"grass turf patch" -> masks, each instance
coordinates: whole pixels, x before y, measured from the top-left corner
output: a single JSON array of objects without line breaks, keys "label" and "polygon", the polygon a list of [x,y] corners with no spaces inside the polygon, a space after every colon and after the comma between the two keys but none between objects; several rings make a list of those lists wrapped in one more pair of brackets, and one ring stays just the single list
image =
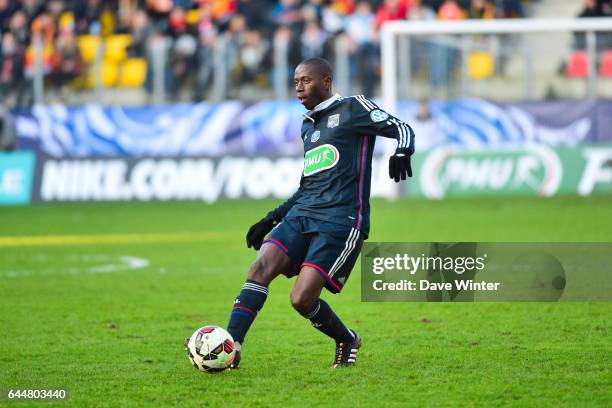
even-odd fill
[{"label": "grass turf patch", "polygon": [[[334,344],[291,309],[288,295],[293,281],[281,277],[271,284],[269,299],[246,339],[241,370],[212,375],[194,371],[182,349],[182,340],[203,324],[225,325],[232,305],[256,252],[246,249],[244,234],[276,201],[245,202],[197,203],[87,204],[42,205],[20,208],[3,208],[0,212],[0,299],[3,339],[0,343],[0,388],[69,388],[71,406],[141,406],[145,405],[216,406],[325,405],[460,406],[608,406],[612,400],[610,367],[612,348],[609,336],[612,307],[609,303],[480,303],[468,304],[360,303],[358,266],[341,295],[323,294],[333,309],[364,338],[357,368],[330,370]],[[612,200],[604,197],[547,199],[411,201],[373,201],[371,241],[608,241],[612,230]],[[83,236],[87,239],[55,243],[2,245],[2,239]],[[130,259],[143,260],[147,263],[130,266]]]}]

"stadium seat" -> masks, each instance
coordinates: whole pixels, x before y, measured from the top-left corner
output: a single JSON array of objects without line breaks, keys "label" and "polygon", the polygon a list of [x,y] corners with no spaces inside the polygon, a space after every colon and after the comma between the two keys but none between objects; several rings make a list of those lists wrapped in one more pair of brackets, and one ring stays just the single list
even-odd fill
[{"label": "stadium seat", "polygon": [[144,84],[146,77],[146,73],[147,65],[145,59],[139,58],[132,58],[127,60],[122,64],[121,71],[119,81],[119,86],[124,87],[140,87]]},{"label": "stadium seat", "polygon": [[607,50],[603,52],[601,56],[601,60],[599,68],[599,75],[606,77],[612,77],[612,50]]},{"label": "stadium seat", "polygon": [[[116,85],[119,77],[119,73],[118,64],[111,62],[107,61],[103,61],[101,67],[101,85],[104,87],[111,87]],[[87,81],[87,85],[91,88],[95,87],[95,71],[94,67],[91,67],[89,73]]]},{"label": "stadium seat", "polygon": [[570,78],[584,78],[588,77],[589,67],[588,54],[584,51],[574,51],[570,56],[567,66],[566,75]]},{"label": "stadium seat", "polygon": [[186,14],[186,20],[189,25],[196,25],[200,22],[202,13],[199,9],[191,9],[193,10],[188,10]]},{"label": "stadium seat", "polygon": [[105,41],[105,50],[104,59],[109,62],[119,63],[124,61],[127,57],[127,52],[126,48],[132,41],[132,37],[127,34],[118,34],[109,36]]},{"label": "stadium seat", "polygon": [[95,60],[96,53],[99,46],[100,46],[101,40],[99,36],[91,35],[82,35],[78,37],[77,43],[83,59],[85,63],[90,64]]},{"label": "stadium seat", "polygon": [[493,57],[490,53],[484,52],[471,52],[468,57],[468,75],[470,79],[476,80],[480,80],[488,78],[494,75],[494,61]]}]

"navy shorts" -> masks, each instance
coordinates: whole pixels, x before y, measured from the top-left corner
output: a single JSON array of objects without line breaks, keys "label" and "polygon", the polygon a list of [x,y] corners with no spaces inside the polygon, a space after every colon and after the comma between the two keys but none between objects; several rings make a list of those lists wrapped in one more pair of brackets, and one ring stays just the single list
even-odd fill
[{"label": "navy shorts", "polygon": [[358,229],[322,221],[307,217],[298,216],[283,219],[270,233],[263,243],[274,244],[288,255],[291,261],[291,267],[283,273],[288,277],[296,276],[304,265],[316,269],[326,281],[326,288],[333,293],[339,293],[346,282],[359,255],[363,241],[363,235]]}]

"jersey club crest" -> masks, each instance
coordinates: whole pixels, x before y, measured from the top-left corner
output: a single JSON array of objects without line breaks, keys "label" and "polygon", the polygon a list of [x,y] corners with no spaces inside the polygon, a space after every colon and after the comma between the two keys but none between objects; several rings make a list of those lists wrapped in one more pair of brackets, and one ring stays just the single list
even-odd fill
[{"label": "jersey club crest", "polygon": [[334,128],[338,126],[339,124],[339,118],[340,114],[335,114],[328,117],[327,127],[330,128]]}]

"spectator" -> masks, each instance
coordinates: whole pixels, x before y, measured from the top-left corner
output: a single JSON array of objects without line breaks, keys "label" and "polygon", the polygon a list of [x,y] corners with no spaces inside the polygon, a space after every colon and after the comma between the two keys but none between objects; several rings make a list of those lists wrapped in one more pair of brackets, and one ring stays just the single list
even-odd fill
[{"label": "spectator", "polygon": [[201,19],[198,25],[198,42],[196,54],[197,67],[194,91],[193,96],[193,101],[199,101],[204,100],[206,91],[212,81],[213,75],[214,62],[213,57],[215,48],[217,41],[217,28],[213,22],[211,9],[209,5],[204,5],[200,7]]},{"label": "spectator", "polygon": [[440,20],[460,20],[465,18],[465,14],[461,7],[458,4],[456,0],[445,0],[439,9],[438,14]]},{"label": "spectator", "polygon": [[[605,5],[599,3],[595,0],[585,0],[583,8],[578,16],[580,18],[607,17],[604,13]],[[597,51],[602,51],[612,47],[612,36],[610,32],[596,32],[596,45]],[[587,49],[586,36],[584,32],[574,32],[574,49]]]},{"label": "spectator", "polygon": [[297,0],[280,0],[273,9],[273,17],[274,21],[277,26],[286,26],[295,32],[299,29],[302,23],[302,15],[300,6]]},{"label": "spectator", "polygon": [[412,0],[411,6],[408,11],[407,18],[412,21],[424,21],[435,20],[436,16],[435,11],[421,0]]},{"label": "spectator", "polygon": [[[431,54],[430,48],[431,46],[427,37],[420,36],[416,36],[411,39],[410,45],[411,71],[414,73],[427,68],[427,55]],[[433,9],[426,5],[420,0],[413,0],[407,18],[412,21],[431,21],[436,19],[436,15]]]},{"label": "spectator", "polygon": [[[151,35],[147,40],[146,48],[147,70],[145,85],[145,89],[154,100],[162,96],[157,92],[165,92],[174,89],[173,79],[168,59],[169,51],[172,45],[170,40],[166,37],[158,26],[153,31]],[[162,75],[158,77],[153,75]]]},{"label": "spectator", "polygon": [[27,26],[31,26],[32,22],[39,16],[44,13],[44,6],[42,0],[22,0],[21,2],[22,4],[21,9],[24,13],[27,21]]},{"label": "spectator", "polygon": [[578,16],[580,18],[603,17],[604,15],[600,6],[596,0],[585,0],[583,8]]},{"label": "spectator", "polygon": [[[456,66],[459,55],[457,50],[449,41],[448,37],[444,37],[433,42],[430,48],[430,83],[435,87],[446,84],[450,81],[450,77]],[[438,11],[439,20],[458,20],[463,19],[465,15],[463,11],[455,0],[445,0]]]},{"label": "spectator", "polygon": [[468,12],[468,18],[473,19],[494,19],[496,16],[496,8],[494,3],[490,0],[473,0]]},{"label": "spectator", "polygon": [[497,0],[499,5],[500,2],[502,6],[498,6],[498,13],[498,18],[521,18],[525,16],[523,4],[521,0]]},{"label": "spectator", "polygon": [[384,0],[384,3],[377,9],[375,20],[376,28],[380,29],[383,23],[394,20],[401,20],[406,19],[409,9],[407,0]]},{"label": "spectator", "polygon": [[270,25],[271,21],[271,11],[276,3],[272,0],[240,0],[237,5],[237,13],[245,16],[246,22],[246,26],[250,29],[259,31],[264,36],[269,38],[272,32]]},{"label": "spectator", "polygon": [[309,21],[306,25],[301,36],[301,59],[304,59],[325,56],[325,49],[327,41],[329,37],[327,33],[321,29],[316,21]]},{"label": "spectator", "polygon": [[9,30],[13,35],[16,42],[20,44],[25,45],[30,42],[30,32],[29,27],[27,21],[26,15],[23,11],[19,10],[14,14],[10,20],[9,25]]},{"label": "spectator", "polygon": [[373,96],[377,65],[378,65],[378,55],[375,44],[376,40],[375,23],[375,17],[372,11],[370,3],[361,0],[357,5],[354,13],[346,17],[345,22],[345,31],[349,40],[349,47],[351,54],[351,71],[353,78],[357,72],[360,76],[364,95],[368,97]]},{"label": "spectator", "polygon": [[419,149],[427,150],[438,147],[444,144],[446,140],[445,139],[444,133],[436,120],[433,116],[431,111],[429,102],[426,100],[421,100],[418,104],[418,112],[412,125],[416,134],[420,135]]},{"label": "spectator", "polygon": [[52,70],[50,73],[50,78],[61,91],[65,93],[65,88],[68,83],[81,75],[84,71],[84,65],[83,60],[76,42],[75,34],[71,31],[63,31],[57,39]]},{"label": "spectator", "polygon": [[78,5],[75,10],[75,15],[77,30],[77,34],[86,34],[99,35],[101,32],[101,23],[100,21],[103,9],[103,5],[102,0],[85,0],[77,3]]},{"label": "spectator", "polygon": [[24,73],[24,61],[25,49],[23,45],[18,42],[12,32],[6,32],[2,38],[0,60],[0,100],[6,100],[14,91],[17,95],[17,105],[20,106],[23,104],[25,82]]},{"label": "spectator", "polygon": [[130,23],[130,33],[132,38],[132,42],[128,47],[128,54],[130,57],[141,58],[145,57],[146,51],[146,42],[151,33],[151,28],[147,14],[142,10],[137,10],[132,15]]},{"label": "spectator", "polygon": [[343,20],[343,16],[330,4],[326,4],[323,8],[321,16],[322,16],[322,28],[328,33],[334,35],[339,33],[342,31],[344,23]]},{"label": "spectator", "polygon": [[242,47],[240,51],[240,76],[239,81],[241,84],[254,82],[263,85],[266,81],[265,73],[271,68],[270,59],[270,45],[268,41],[263,39],[260,32],[255,30],[251,30],[244,33],[244,39]]},{"label": "spectator", "polygon": [[0,33],[8,30],[9,24],[11,17],[18,9],[18,4],[12,0],[0,0]]},{"label": "spectator", "polygon": [[[244,34],[246,30],[246,22],[244,16],[235,13],[229,21],[228,28],[222,35],[223,46],[216,52],[223,52],[222,61],[225,63],[226,71],[230,73],[232,78],[239,78],[240,63],[240,51],[244,42]],[[226,89],[221,97],[224,99],[229,95],[230,89]],[[229,87],[229,83],[226,85]]]},{"label": "spectator", "polygon": [[612,16],[612,0],[598,0],[597,2],[600,13],[604,16]]}]

